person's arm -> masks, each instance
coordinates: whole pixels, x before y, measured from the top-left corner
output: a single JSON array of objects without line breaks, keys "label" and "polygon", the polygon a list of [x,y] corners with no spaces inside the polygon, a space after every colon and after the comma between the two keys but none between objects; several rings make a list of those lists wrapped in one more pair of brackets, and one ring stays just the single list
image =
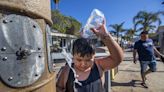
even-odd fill
[{"label": "person's arm", "polygon": [[155,45],[153,48],[156,55],[157,54],[159,58],[160,56],[161,62],[163,62],[164,64],[164,55],[159,52],[155,47]]},{"label": "person's arm", "polygon": [[133,51],[133,61],[136,65],[137,60],[136,57],[137,50],[135,48]]},{"label": "person's arm", "polygon": [[56,92],[65,92],[66,88],[66,83],[68,79],[69,71],[69,67],[70,66],[66,65],[62,67],[61,68],[56,77]]},{"label": "person's arm", "polygon": [[164,55],[159,52],[156,48],[155,46],[153,47],[155,54],[157,54],[158,57],[163,58],[164,58]]},{"label": "person's arm", "polygon": [[101,68],[104,70],[108,70],[113,68],[119,65],[120,63],[123,59],[123,51],[122,49],[118,44],[109,33],[108,33],[106,28],[104,24],[99,30],[99,31],[95,29],[92,29],[93,32],[99,37],[100,37],[103,42],[107,47],[110,53],[110,56],[106,57],[107,58],[102,58],[95,61],[101,66]]}]

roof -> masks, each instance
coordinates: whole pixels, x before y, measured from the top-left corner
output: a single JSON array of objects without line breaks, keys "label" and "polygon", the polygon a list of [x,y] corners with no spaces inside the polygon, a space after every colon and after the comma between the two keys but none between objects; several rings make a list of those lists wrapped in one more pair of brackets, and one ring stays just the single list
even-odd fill
[{"label": "roof", "polygon": [[157,30],[157,33],[164,32],[164,24],[163,26],[159,26]]},{"label": "roof", "polygon": [[52,29],[51,32],[52,37],[53,36],[60,37],[73,38],[78,38],[74,35],[72,35],[61,33],[59,31]]}]

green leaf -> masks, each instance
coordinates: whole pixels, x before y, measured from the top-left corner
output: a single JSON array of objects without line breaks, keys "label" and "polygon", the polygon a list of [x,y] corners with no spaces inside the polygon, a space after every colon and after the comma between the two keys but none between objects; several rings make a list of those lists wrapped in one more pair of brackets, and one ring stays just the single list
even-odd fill
[{"label": "green leaf", "polygon": [[52,28],[59,31],[59,32],[73,35],[80,35],[76,33],[80,32],[79,31],[81,27],[81,23],[74,18],[70,16],[66,16],[60,13],[61,12],[57,10],[53,10],[55,11],[52,11],[52,18],[53,24]]}]

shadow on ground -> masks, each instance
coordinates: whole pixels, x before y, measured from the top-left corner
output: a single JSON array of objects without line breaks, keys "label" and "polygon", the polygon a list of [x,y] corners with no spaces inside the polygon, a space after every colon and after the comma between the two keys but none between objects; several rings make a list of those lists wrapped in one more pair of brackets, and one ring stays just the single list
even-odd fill
[{"label": "shadow on ground", "polygon": [[139,80],[131,80],[131,81],[124,83],[120,83],[112,81],[111,82],[111,86],[114,86],[112,87],[117,86],[125,86],[128,87],[126,86],[133,87],[142,87],[143,89],[143,86],[141,86],[141,81]]},{"label": "shadow on ground", "polygon": [[[120,70],[118,71],[127,72],[139,72],[141,71],[133,70]],[[164,72],[164,71],[157,70],[156,72]]]},{"label": "shadow on ground", "polygon": [[120,70],[118,71],[127,72],[139,72],[141,71],[133,70]]}]

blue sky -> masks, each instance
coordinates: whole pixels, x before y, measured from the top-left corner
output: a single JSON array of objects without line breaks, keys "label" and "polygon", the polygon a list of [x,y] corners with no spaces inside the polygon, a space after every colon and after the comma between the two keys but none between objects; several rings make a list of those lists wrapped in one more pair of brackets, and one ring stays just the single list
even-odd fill
[{"label": "blue sky", "polygon": [[[135,15],[140,11],[142,10],[150,12],[164,11],[164,5],[161,4],[162,1],[164,1],[164,0],[64,0],[60,0],[58,7],[61,13],[67,16],[71,16],[78,20],[78,21],[82,23],[82,26],[84,26],[91,12],[94,8],[96,8],[100,10],[104,13],[105,16],[107,21],[107,25],[114,24],[118,24],[124,21],[125,21],[124,28],[129,28],[133,27],[132,20]],[[52,10],[55,9],[55,6],[53,2],[51,4],[51,8]],[[161,16],[162,22],[163,22],[162,25],[164,25],[164,16]],[[52,1],[54,0],[50,0]]]}]

